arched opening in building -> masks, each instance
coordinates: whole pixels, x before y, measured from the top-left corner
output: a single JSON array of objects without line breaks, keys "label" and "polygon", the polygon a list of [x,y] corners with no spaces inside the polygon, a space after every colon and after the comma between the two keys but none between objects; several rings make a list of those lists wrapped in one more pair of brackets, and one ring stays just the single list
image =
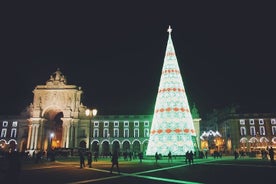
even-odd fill
[{"label": "arched opening in building", "polygon": [[148,140],[147,140],[143,142],[143,151],[142,149],[143,153],[146,153],[148,145]]},{"label": "arched opening in building", "polygon": [[134,154],[136,154],[140,152],[140,142],[138,141],[134,141],[133,144],[133,150]]},{"label": "arched opening in building", "polygon": [[10,140],[9,143],[9,149],[14,150],[16,150],[17,144],[15,140]]},{"label": "arched opening in building", "polygon": [[99,142],[97,141],[93,141],[91,147],[92,145],[92,151],[95,155],[96,151],[98,154],[99,150]]},{"label": "arched opening in building", "polygon": [[116,151],[119,152],[120,152],[120,145],[118,141],[114,141],[112,145],[112,152]]},{"label": "arched opening in building", "polygon": [[105,157],[111,156],[110,155],[109,142],[108,141],[104,141],[102,144],[102,151],[101,155]]},{"label": "arched opening in building", "polygon": [[130,150],[130,143],[128,141],[124,141],[123,144],[123,152],[129,152]]},{"label": "arched opening in building", "polygon": [[86,142],[85,141],[81,141],[79,144],[79,147],[83,149],[86,149]]},{"label": "arched opening in building", "polygon": [[49,109],[44,113],[44,117],[46,120],[44,130],[44,144],[43,146],[44,150],[49,149],[61,148],[65,145],[62,145],[63,140],[62,139],[62,133],[63,135],[62,128],[63,123],[62,119],[63,117],[63,113],[61,110],[53,108],[50,109]]}]

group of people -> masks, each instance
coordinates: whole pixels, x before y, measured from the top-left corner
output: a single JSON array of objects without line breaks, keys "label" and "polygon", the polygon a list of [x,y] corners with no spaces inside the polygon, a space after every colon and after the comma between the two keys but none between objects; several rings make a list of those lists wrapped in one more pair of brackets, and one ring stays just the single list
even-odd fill
[{"label": "group of people", "polygon": [[[87,164],[89,168],[92,168],[92,152],[90,152],[90,151],[86,153],[85,150],[81,150],[79,151],[80,161],[80,168],[84,168],[85,166],[85,154],[87,157]],[[119,153],[116,151],[114,151],[111,156],[111,162],[112,164],[110,169],[110,173],[114,172],[113,171],[114,166],[116,166],[118,173],[120,173],[118,158],[119,160]]]},{"label": "group of people", "polygon": [[79,152],[80,160],[80,168],[84,168],[85,166],[85,153],[87,156],[87,164],[89,168],[92,168],[92,153],[90,151],[86,153],[82,150]]},{"label": "group of people", "polygon": [[185,160],[186,164],[189,163],[189,165],[193,164],[194,160],[194,155],[193,151],[187,151],[185,154]]}]

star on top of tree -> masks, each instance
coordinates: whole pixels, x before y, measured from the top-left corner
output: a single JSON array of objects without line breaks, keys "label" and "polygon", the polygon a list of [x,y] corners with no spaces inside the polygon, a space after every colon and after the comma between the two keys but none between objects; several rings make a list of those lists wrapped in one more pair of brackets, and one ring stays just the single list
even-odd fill
[{"label": "star on top of tree", "polygon": [[172,29],[170,25],[169,26],[168,30],[167,28],[168,33],[171,33],[172,31]]}]

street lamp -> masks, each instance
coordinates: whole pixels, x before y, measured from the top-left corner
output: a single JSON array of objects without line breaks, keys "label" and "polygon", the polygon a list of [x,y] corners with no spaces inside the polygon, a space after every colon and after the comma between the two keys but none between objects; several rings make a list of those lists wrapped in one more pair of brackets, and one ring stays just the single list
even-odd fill
[{"label": "street lamp", "polygon": [[88,144],[89,148],[89,152],[91,148],[91,133],[92,129],[91,126],[92,122],[92,118],[96,116],[97,114],[97,109],[91,109],[93,110],[89,109],[86,109],[85,113],[87,117],[91,118],[90,119],[89,124],[89,146]]},{"label": "street lamp", "polygon": [[54,133],[51,133],[50,136],[50,148],[52,148],[52,140],[54,136]]}]

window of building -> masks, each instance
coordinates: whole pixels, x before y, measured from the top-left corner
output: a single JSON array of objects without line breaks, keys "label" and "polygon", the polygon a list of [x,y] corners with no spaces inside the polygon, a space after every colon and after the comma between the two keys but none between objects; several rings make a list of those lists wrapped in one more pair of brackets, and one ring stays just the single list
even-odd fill
[{"label": "window of building", "polygon": [[271,119],[271,124],[274,125],[276,124],[276,119]]},{"label": "window of building", "polygon": [[240,120],[240,125],[245,125],[245,120],[243,119]]},{"label": "window of building", "polygon": [[7,127],[8,125],[8,121],[3,121],[3,127]]},{"label": "window of building", "polygon": [[13,121],[12,126],[13,127],[17,127],[17,121]]},{"label": "window of building", "polygon": [[129,137],[129,129],[125,128],[124,131],[124,137],[127,138]]},{"label": "window of building", "polygon": [[103,137],[105,138],[109,138],[110,135],[108,129],[106,128],[104,128],[103,133]]},{"label": "window of building", "polygon": [[94,122],[94,127],[99,127],[99,122],[97,121]]},{"label": "window of building", "polygon": [[264,125],[264,120],[263,119],[259,119],[259,125]]},{"label": "window of building", "polygon": [[276,126],[272,126],[272,135],[276,135]]},{"label": "window of building", "polygon": [[129,127],[129,122],[128,121],[124,121],[124,127]]},{"label": "window of building", "polygon": [[252,136],[256,136],[255,126],[254,128],[254,126],[250,126],[250,135]]},{"label": "window of building", "polygon": [[149,137],[149,130],[150,129],[146,128],[144,130],[144,137]]},{"label": "window of building", "polygon": [[139,121],[134,121],[134,127],[139,127]]},{"label": "window of building", "polygon": [[265,127],[264,126],[261,126],[259,127],[260,135],[265,135]]},{"label": "window of building", "polygon": [[104,127],[109,127],[109,122],[107,121],[104,122]]},{"label": "window of building", "polygon": [[149,121],[145,121],[144,123],[144,127],[149,127]]},{"label": "window of building", "polygon": [[116,128],[114,130],[114,137],[118,138],[119,136],[119,130],[120,129]]},{"label": "window of building", "polygon": [[100,137],[99,136],[99,129],[94,129],[93,137],[96,138]]},{"label": "window of building", "polygon": [[119,127],[119,121],[114,121],[114,127]]},{"label": "window of building", "polygon": [[5,129],[4,127],[1,131],[1,137],[6,137],[7,131],[6,127]]},{"label": "window of building", "polygon": [[137,137],[139,137],[139,130],[140,129],[136,128],[134,130],[134,135],[135,139]]},{"label": "window of building", "polygon": [[250,125],[254,125],[254,119],[250,119],[249,122]]},{"label": "window of building", "polygon": [[85,130],[86,129],[81,129],[80,132],[80,136],[82,137],[86,137]]},{"label": "window of building", "polygon": [[11,137],[16,138],[17,129],[16,128],[12,128],[11,131]]},{"label": "window of building", "polygon": [[241,136],[246,136],[246,128],[244,127],[240,127],[240,130]]}]

